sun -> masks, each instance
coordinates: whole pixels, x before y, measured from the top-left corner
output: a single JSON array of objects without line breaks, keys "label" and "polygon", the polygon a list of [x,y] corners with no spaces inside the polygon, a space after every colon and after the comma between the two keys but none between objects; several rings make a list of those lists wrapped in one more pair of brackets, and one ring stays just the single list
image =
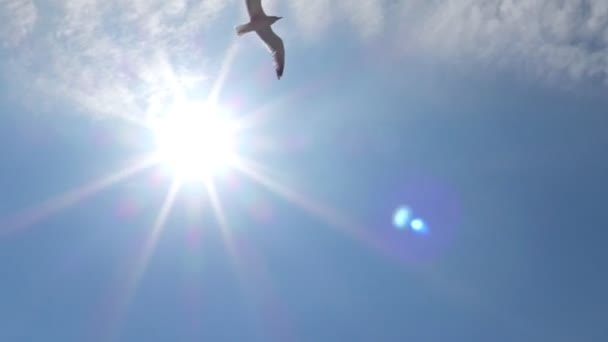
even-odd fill
[{"label": "sun", "polygon": [[173,107],[163,116],[155,118],[152,122],[152,130],[156,145],[156,153],[158,158],[163,165],[169,168],[180,181],[188,181],[205,180],[228,168],[235,157],[235,126],[233,121],[228,117],[227,113],[216,106],[202,102],[187,102]]}]

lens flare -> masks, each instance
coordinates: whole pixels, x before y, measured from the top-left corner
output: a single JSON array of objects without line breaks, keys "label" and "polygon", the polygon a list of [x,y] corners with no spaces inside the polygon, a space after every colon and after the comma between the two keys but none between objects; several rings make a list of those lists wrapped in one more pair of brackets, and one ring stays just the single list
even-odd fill
[{"label": "lens flare", "polygon": [[403,206],[398,208],[395,212],[393,216],[393,224],[399,229],[405,229],[407,226],[411,218],[412,212],[410,208],[406,206]]},{"label": "lens flare", "polygon": [[426,233],[427,231],[427,227],[425,223],[422,219],[418,218],[416,218],[411,221],[410,226],[412,230],[418,233]]}]

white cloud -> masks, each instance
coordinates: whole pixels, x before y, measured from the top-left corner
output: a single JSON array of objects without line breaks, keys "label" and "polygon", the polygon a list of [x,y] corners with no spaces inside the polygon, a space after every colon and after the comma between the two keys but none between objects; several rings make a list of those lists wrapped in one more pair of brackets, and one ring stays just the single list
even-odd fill
[{"label": "white cloud", "polygon": [[[21,86],[25,95],[38,94],[37,98],[53,98],[87,112],[106,115],[143,116],[147,111],[151,95],[165,93],[187,74],[200,74],[205,63],[205,52],[200,45],[196,45],[199,34],[230,1],[220,0],[127,1],[113,0],[65,0],[67,1],[44,3],[46,16],[39,18],[37,33],[27,37],[28,44],[4,47],[9,56],[0,66],[9,82],[16,80],[14,87]],[[15,32],[29,32],[34,21],[28,11],[24,0],[12,0],[6,8],[14,12],[3,11],[8,18],[13,18],[2,32],[23,40],[25,33],[18,36]]]},{"label": "white cloud", "polygon": [[512,0],[450,0],[429,2],[425,5],[419,0],[420,11],[414,25],[409,26],[406,20],[400,34],[416,38],[417,47],[422,49],[424,53],[471,66],[482,65],[504,68],[525,74],[541,77],[547,80],[575,82],[585,81],[608,83],[608,2],[604,0],[540,0],[534,1]]},{"label": "white cloud", "polygon": [[574,85],[584,82],[608,86],[608,1],[604,0],[412,0],[405,1],[375,0],[342,1],[320,0],[305,1],[291,0],[290,4],[301,29],[309,36],[323,37],[334,23],[350,23],[352,28],[366,38],[393,36],[394,46],[403,53],[416,54],[422,58],[432,57],[441,62],[474,69],[484,65],[488,69],[498,69],[557,83]]},{"label": "white cloud", "polygon": [[37,18],[37,10],[31,0],[0,0],[0,47],[10,47],[19,43],[31,32],[35,25]]},{"label": "white cloud", "polygon": [[[36,2],[37,8],[31,0],[0,0],[0,52],[6,57],[0,63],[4,76],[32,92],[43,91],[80,105],[89,111],[122,115],[142,115],[154,101],[149,98],[152,93],[157,94],[177,83],[183,75],[205,75],[207,50],[203,52],[200,35],[227,9],[244,15],[240,18],[233,18],[234,25],[240,24],[245,14],[244,0],[72,0]],[[281,27],[286,36],[301,44],[330,42],[331,28],[340,27],[352,29],[353,35],[372,41],[377,37],[385,41],[392,39],[395,49],[439,62],[472,69],[484,66],[485,71],[506,70],[551,81],[555,84],[601,83],[608,87],[608,1],[602,0],[369,0],[347,1],[317,0],[263,0],[267,13],[287,17]],[[297,27],[298,37],[290,36],[289,27]]]},{"label": "white cloud", "polygon": [[358,0],[356,5],[352,2],[341,1],[337,4],[344,15],[349,18],[354,27],[363,38],[369,38],[381,32],[384,28],[384,19],[385,0]]},{"label": "white cloud", "polygon": [[332,19],[337,19],[332,16],[332,1],[324,0],[318,0],[298,1],[292,0],[290,3],[293,13],[292,17],[296,20],[296,23],[304,37],[309,38],[316,38],[328,29]]}]

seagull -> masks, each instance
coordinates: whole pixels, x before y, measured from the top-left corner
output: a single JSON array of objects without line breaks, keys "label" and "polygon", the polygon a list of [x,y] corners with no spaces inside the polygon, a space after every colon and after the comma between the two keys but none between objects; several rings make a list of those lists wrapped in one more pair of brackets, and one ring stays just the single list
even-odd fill
[{"label": "seagull", "polygon": [[277,79],[282,78],[285,61],[285,54],[284,45],[282,39],[272,30],[271,25],[283,17],[271,16],[266,15],[261,4],[261,0],[246,0],[247,9],[250,19],[248,23],[236,26],[235,29],[238,36],[242,35],[249,32],[255,31],[265,44],[269,51],[272,53]]}]

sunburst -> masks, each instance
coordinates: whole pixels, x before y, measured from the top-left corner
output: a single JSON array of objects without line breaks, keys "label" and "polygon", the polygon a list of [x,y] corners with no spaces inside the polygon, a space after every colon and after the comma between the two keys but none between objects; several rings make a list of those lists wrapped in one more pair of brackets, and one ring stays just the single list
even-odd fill
[{"label": "sunburst", "polygon": [[119,170],[103,178],[81,186],[27,209],[16,215],[0,220],[0,227],[10,227],[6,231],[26,227],[69,207],[152,166],[158,166],[170,172],[173,179],[170,188],[141,250],[127,267],[128,274],[120,287],[122,292],[117,298],[115,317],[107,334],[117,333],[119,322],[135,291],[167,222],[180,191],[183,187],[198,186],[204,188],[210,203],[209,208],[216,218],[234,263],[238,266],[238,252],[233,242],[227,214],[222,205],[219,194],[221,190],[216,178],[229,170],[236,171],[246,178],[258,183],[302,209],[335,227],[340,227],[350,234],[358,237],[358,226],[327,205],[322,204],[289,186],[274,179],[265,167],[256,161],[240,156],[238,146],[243,143],[240,136],[252,136],[242,132],[254,129],[260,120],[266,119],[274,107],[301,94],[295,92],[246,115],[241,115],[238,120],[218,102],[218,97],[237,50],[234,44],[228,50],[215,83],[206,97],[191,96],[183,86],[169,63],[161,63],[158,73],[165,76],[165,85],[157,92],[152,92],[150,103],[162,102],[144,119],[134,121],[151,131],[154,140],[154,151],[123,170]]},{"label": "sunburst", "polygon": [[158,160],[171,171],[180,183],[204,180],[225,170],[233,161],[236,156],[235,146],[236,124],[221,108],[208,102],[186,101],[175,106],[164,116],[153,118],[150,125],[156,142]]}]

